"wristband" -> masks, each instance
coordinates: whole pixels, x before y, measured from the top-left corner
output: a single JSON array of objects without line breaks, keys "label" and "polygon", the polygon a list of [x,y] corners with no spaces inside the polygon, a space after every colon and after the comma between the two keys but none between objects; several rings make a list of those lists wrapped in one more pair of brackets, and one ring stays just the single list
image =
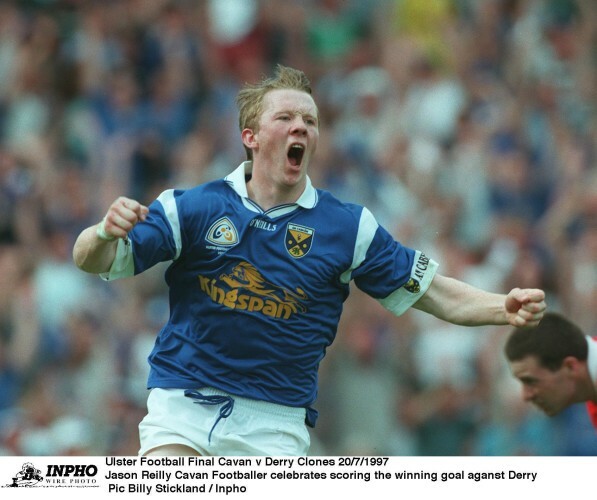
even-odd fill
[{"label": "wristband", "polygon": [[99,238],[104,241],[112,241],[116,239],[116,237],[114,236],[108,235],[105,230],[105,217],[96,227],[96,233],[98,237]]}]

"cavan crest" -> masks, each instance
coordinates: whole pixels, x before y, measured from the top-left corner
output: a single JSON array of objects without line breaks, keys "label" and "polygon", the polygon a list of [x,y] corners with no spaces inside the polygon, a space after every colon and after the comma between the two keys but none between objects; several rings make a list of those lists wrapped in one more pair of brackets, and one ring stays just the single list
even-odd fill
[{"label": "cavan crest", "polygon": [[291,223],[289,223],[285,234],[285,247],[289,254],[294,258],[303,258],[310,250],[313,242],[314,230],[311,228]]},{"label": "cavan crest", "polygon": [[406,284],[405,283],[404,287],[407,291],[411,293],[416,294],[420,293],[421,288],[420,285],[419,281],[413,278],[410,278]]}]

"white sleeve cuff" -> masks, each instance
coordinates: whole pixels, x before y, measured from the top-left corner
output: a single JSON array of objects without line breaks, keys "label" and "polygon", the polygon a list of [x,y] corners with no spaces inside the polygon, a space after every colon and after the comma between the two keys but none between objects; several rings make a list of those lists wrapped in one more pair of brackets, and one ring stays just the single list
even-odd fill
[{"label": "white sleeve cuff", "polygon": [[100,278],[106,281],[109,281],[121,278],[133,276],[134,274],[134,265],[132,247],[132,242],[127,238],[126,240],[122,239],[118,240],[116,255],[109,271],[108,272],[99,274]]},{"label": "white sleeve cuff", "polygon": [[394,314],[399,316],[405,312],[425,294],[440,264],[427,257],[420,251],[416,251],[414,264],[411,270],[411,275],[409,280],[401,287],[393,292],[384,299],[378,299],[378,302],[385,308]]}]

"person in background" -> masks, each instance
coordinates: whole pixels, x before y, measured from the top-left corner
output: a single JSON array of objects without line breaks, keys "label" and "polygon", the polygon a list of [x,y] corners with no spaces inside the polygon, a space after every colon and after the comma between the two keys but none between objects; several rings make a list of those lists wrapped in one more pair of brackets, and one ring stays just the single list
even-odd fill
[{"label": "person in background", "polygon": [[523,330],[514,328],[505,345],[505,354],[513,374],[521,383],[523,399],[534,404],[548,416],[556,415],[573,404],[586,402],[588,412],[593,424],[597,430],[597,340],[587,335],[574,323],[562,315],[555,313],[546,313],[543,319],[536,327]]}]

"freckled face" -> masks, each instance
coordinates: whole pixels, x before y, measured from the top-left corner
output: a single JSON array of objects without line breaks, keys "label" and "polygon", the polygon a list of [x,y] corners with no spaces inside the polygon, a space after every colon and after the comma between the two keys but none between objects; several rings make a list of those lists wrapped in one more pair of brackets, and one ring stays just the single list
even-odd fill
[{"label": "freckled face", "polygon": [[567,370],[563,367],[555,371],[544,368],[534,356],[529,356],[517,361],[510,362],[510,367],[514,376],[522,383],[522,396],[524,401],[531,402],[549,416],[555,415],[574,402],[575,385]]},{"label": "freckled face", "polygon": [[268,92],[264,97],[262,114],[259,121],[259,127],[257,131],[245,129],[243,133],[243,142],[253,150],[253,173],[261,176],[277,187],[288,189],[297,188],[303,189],[309,164],[318,144],[319,134],[318,111],[313,98],[308,93],[289,89],[281,89]]}]

